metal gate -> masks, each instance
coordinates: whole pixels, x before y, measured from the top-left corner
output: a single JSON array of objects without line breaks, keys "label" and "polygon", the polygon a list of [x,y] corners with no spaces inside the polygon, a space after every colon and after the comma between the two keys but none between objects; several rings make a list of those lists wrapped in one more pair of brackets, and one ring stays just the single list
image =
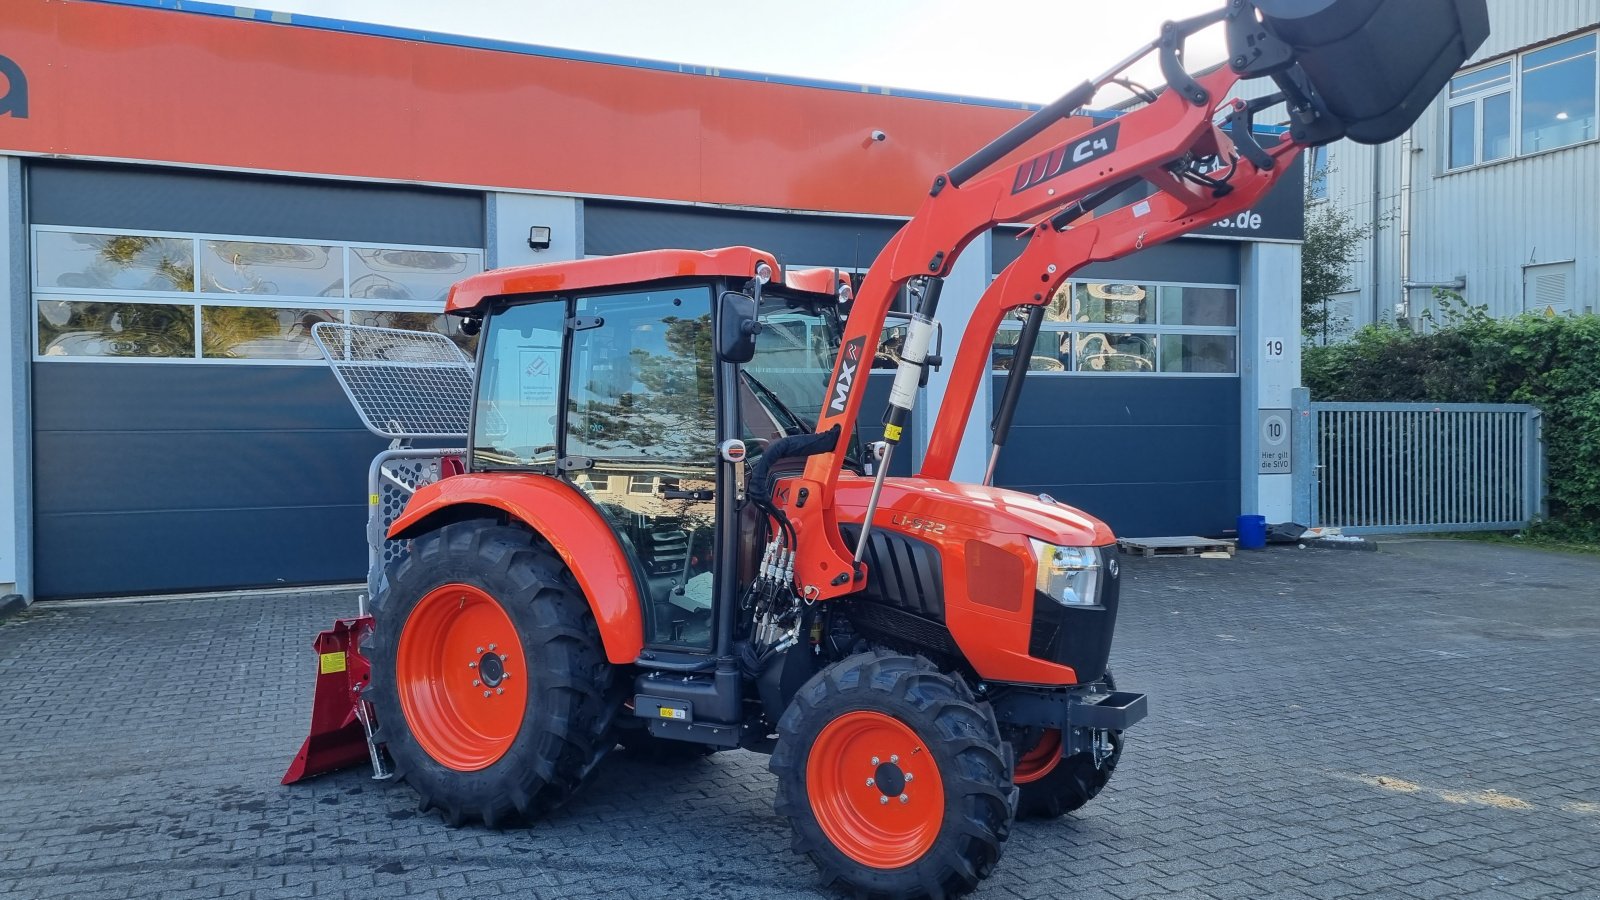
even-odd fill
[{"label": "metal gate", "polygon": [[1515,404],[1462,404],[1307,402],[1303,389],[1297,392],[1297,449],[1302,463],[1296,464],[1296,520],[1316,526],[1336,526],[1348,533],[1413,533],[1522,529],[1543,515],[1545,502],[1542,412],[1534,406]]}]

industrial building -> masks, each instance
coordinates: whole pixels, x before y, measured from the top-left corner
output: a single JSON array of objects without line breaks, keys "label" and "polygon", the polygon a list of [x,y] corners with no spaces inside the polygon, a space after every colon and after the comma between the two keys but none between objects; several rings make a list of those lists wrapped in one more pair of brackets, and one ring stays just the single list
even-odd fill
[{"label": "industrial building", "polygon": [[1419,328],[1443,315],[1436,291],[1451,293],[1499,318],[1530,312],[1546,315],[1595,313],[1600,291],[1600,140],[1596,120],[1600,73],[1596,63],[1600,26],[1600,5],[1588,0],[1488,0],[1491,35],[1402,139],[1373,148],[1344,140],[1312,152],[1309,202],[1329,205],[1372,233],[1349,272],[1347,289],[1329,298],[1334,337],[1374,321],[1407,322]]},{"label": "industrial building", "polygon": [[[0,274],[7,285],[0,390],[13,411],[0,443],[0,590],[37,599],[359,582],[365,575],[366,464],[383,445],[363,429],[308,337],[314,322],[344,321],[455,332],[440,310],[451,282],[482,269],[659,248],[751,245],[775,252],[784,264],[863,271],[939,173],[1027,114],[1025,104],[732,72],[215,5],[164,0],[10,0],[0,31]],[[1125,534],[1223,534],[1242,512],[1289,519],[1291,476],[1262,424],[1285,412],[1299,377],[1299,271],[1303,181],[1297,171],[1243,220],[1080,272],[1050,316],[996,483],[1077,504]],[[949,334],[1019,245],[1004,229],[966,251],[947,284],[940,315]],[[975,412],[955,477],[981,481],[987,450],[988,397]],[[1581,148],[1590,171],[1563,187],[1569,198],[1594,194],[1593,145]],[[1410,278],[1450,274],[1428,251],[1416,253]],[[1087,116],[1058,125],[1055,141],[1090,126]],[[943,383],[935,376],[920,409],[936,410]],[[996,354],[996,381],[1010,363],[1003,333]],[[1544,242],[1539,259],[1574,254]],[[1360,175],[1352,164],[1328,183]]]}]

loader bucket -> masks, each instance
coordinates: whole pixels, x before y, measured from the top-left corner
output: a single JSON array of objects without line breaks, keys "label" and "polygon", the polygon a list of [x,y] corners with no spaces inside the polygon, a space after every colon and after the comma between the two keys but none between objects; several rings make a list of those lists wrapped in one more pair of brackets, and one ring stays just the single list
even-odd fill
[{"label": "loader bucket", "polygon": [[1359,143],[1379,144],[1399,136],[1417,120],[1457,70],[1485,40],[1490,32],[1485,0],[1253,0],[1267,30],[1292,47],[1298,64],[1319,96],[1325,113],[1340,124],[1344,135]]},{"label": "loader bucket", "polygon": [[312,643],[318,659],[310,732],[282,780],[282,784],[291,784],[306,778],[373,760],[374,752],[370,749],[362,717],[368,713],[361,695],[371,669],[366,658],[357,652],[361,640],[371,633],[373,621],[370,616],[336,620],[331,629],[321,632]]}]

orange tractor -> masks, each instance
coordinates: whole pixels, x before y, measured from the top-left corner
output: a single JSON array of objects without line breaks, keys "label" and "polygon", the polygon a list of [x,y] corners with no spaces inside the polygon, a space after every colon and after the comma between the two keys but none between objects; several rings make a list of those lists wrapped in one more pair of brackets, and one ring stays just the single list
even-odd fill
[{"label": "orange tractor", "polygon": [[[968,891],[995,868],[1016,815],[1058,816],[1093,799],[1118,767],[1123,732],[1146,715],[1146,696],[1116,689],[1107,668],[1121,579],[1113,533],[1094,517],[1048,497],[948,480],[974,397],[989,376],[994,335],[1008,313],[1025,318],[1014,360],[1028,360],[1045,305],[1074,270],[1174,238],[1256,205],[1305,148],[1344,137],[1380,143],[1405,131],[1488,33],[1484,0],[1232,0],[1224,10],[1165,26],[1159,38],[932,179],[924,205],[886,246],[856,291],[832,270],[789,271],[758,249],[665,250],[486,272],[455,285],[446,308],[481,338],[475,367],[444,349],[345,325],[319,337],[352,398],[380,434],[466,438],[459,451],[395,450],[435,460],[374,534],[372,608],[318,638],[321,666],[312,734],[286,781],[367,759],[409,785],[451,824],[511,825],[535,818],[571,797],[618,743],[641,753],[693,755],[738,747],[771,754],[779,810],[825,879],[867,896],[940,896]],[[931,350],[942,283],[963,247],[997,223],[1032,222],[1024,251],[988,288],[963,330],[919,473],[886,475],[926,371],[942,362]],[[1142,106],[1026,159],[998,164],[1148,54],[1156,54],[1167,86]],[[897,364],[880,444],[864,448],[855,435],[864,377],[884,345]],[[1212,24],[1226,28],[1230,63],[1198,76],[1183,68],[1184,39]],[[991,451],[999,454],[1029,366],[1015,364],[999,400]],[[900,341],[881,342],[892,300],[907,289],[917,304]],[[453,425],[406,424],[405,394],[456,417]],[[1262,138],[1252,117],[1278,103],[1288,108],[1288,132]],[[1268,76],[1277,92],[1250,102],[1227,99],[1237,80]]]}]

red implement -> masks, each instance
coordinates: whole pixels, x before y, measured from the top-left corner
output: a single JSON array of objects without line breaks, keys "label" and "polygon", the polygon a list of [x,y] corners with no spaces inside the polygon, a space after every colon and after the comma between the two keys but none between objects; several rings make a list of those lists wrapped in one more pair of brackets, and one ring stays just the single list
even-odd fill
[{"label": "red implement", "polygon": [[348,767],[373,758],[363,717],[370,723],[370,710],[360,695],[369,678],[370,664],[357,650],[361,641],[371,634],[374,624],[370,615],[336,620],[332,628],[319,634],[313,644],[318,660],[310,732],[282,780],[282,784],[291,784],[306,778]]}]

